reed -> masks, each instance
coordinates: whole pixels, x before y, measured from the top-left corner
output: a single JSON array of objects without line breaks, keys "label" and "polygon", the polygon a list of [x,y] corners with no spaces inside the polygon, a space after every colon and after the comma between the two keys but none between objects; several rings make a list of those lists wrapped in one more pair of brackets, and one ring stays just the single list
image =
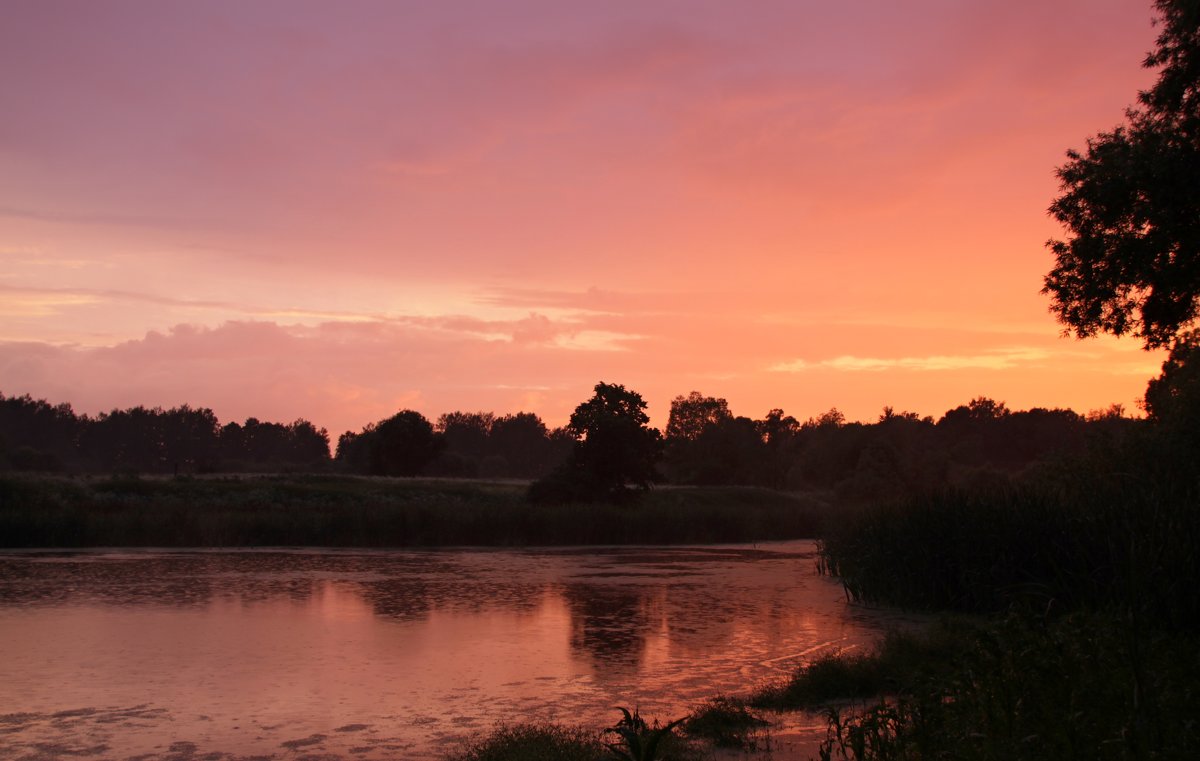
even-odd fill
[{"label": "reed", "polygon": [[1196,656],[1200,626],[1200,456],[1170,431],[1151,430],[1118,442],[1102,442],[1083,457],[1046,466],[1015,481],[930,493],[902,501],[859,507],[828,526],[819,543],[821,568],[841,579],[850,598],[863,602],[987,614],[929,651],[913,650],[918,668],[900,668],[885,646],[872,656],[813,663],[766,697],[802,705],[869,695],[872,702],[828,707],[828,734],[820,756],[825,759],[1186,758],[1194,755],[1200,733],[1196,720],[1200,663]]},{"label": "reed", "polygon": [[819,543],[822,569],[840,578],[850,599],[921,609],[996,612],[1019,606],[1033,610],[1120,607],[1165,627],[1194,627],[1200,624],[1200,599],[1193,593],[1200,583],[1200,493],[1196,479],[1094,479],[1085,483],[1035,482],[978,490],[945,490],[904,501],[861,508],[849,513],[826,530]]},{"label": "reed", "polygon": [[898,691],[860,703],[827,706],[827,735],[820,752],[821,759],[872,760],[927,758],[993,759],[1050,759],[1191,758],[1200,735],[1195,719],[1195,686],[1200,675],[1191,637],[1158,634],[1141,640],[1148,652],[1133,653],[1126,631],[1104,615],[1087,613],[1042,620],[1018,613],[960,632],[960,646],[940,662],[927,664],[928,678],[911,681]]}]

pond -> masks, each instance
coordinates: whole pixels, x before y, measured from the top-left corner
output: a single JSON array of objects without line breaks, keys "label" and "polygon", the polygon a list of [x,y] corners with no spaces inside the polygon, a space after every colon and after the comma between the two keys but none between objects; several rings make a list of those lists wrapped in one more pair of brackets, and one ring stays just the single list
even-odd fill
[{"label": "pond", "polygon": [[887,628],[907,622],[893,614],[847,605],[838,583],[815,574],[815,548],[810,541],[749,546],[568,548],[517,550],[353,551],[331,550],[0,552],[0,757],[155,758],[435,758],[500,721],[555,721],[607,727],[619,716],[614,706],[639,706],[644,717],[675,718],[716,692],[737,693],[781,678],[796,665],[819,654],[867,646]]}]

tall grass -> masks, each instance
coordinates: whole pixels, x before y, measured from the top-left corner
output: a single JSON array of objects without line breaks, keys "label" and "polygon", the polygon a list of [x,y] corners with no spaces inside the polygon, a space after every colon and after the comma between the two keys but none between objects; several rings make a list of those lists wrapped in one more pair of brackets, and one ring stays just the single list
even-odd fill
[{"label": "tall grass", "polygon": [[1106,759],[1193,758],[1200,738],[1200,724],[1196,720],[1200,671],[1191,637],[1158,634],[1142,642],[1152,656],[1134,654],[1120,627],[1111,627],[1102,615],[1078,613],[1049,619],[1015,614],[959,632],[956,647],[917,668],[918,677],[907,681],[888,698],[858,707],[839,705],[827,707],[828,727],[820,758],[871,760],[945,758],[964,759]]},{"label": "tall grass", "polygon": [[487,735],[473,740],[459,751],[447,756],[447,761],[611,761],[612,756],[600,741],[596,732],[553,724],[516,724],[500,726]]},{"label": "tall grass", "polygon": [[96,479],[0,476],[0,547],[175,546],[490,546],[735,542],[813,537],[825,510],[821,503],[767,490],[725,487],[655,490],[633,504],[530,505],[525,501],[523,484],[435,480],[310,476],[150,479],[128,478]]},{"label": "tall grass", "polygon": [[1156,627],[1197,628],[1200,622],[1200,512],[1200,484],[1195,463],[1151,449],[1117,462],[1088,461],[1015,484],[967,490],[947,490],[888,504],[879,504],[851,511],[827,528],[820,542],[822,568],[841,579],[849,596],[856,600],[934,610],[996,612],[1017,605],[1033,609],[1118,608],[1130,615],[1152,619]]},{"label": "tall grass", "polygon": [[892,698],[855,710],[829,708],[829,732],[821,757],[847,759],[1192,758],[1200,741],[1200,551],[1200,458],[1182,442],[1161,431],[1152,431],[1006,484],[937,492],[899,502],[863,507],[830,524],[819,543],[823,569],[840,577],[850,598],[866,602],[988,614],[978,626],[941,647],[914,676],[892,681],[886,648],[871,658],[812,664],[774,693],[803,703],[822,693],[889,694]]}]

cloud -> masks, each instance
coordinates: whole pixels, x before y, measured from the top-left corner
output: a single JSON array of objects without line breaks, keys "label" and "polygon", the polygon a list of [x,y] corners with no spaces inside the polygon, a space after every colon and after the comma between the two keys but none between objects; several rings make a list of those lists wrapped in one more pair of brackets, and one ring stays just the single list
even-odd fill
[{"label": "cloud", "polygon": [[[0,392],[71,402],[87,413],[142,404],[168,407],[184,403],[212,407],[223,421],[248,417],[289,421],[302,416],[335,431],[354,429],[410,406],[430,416],[465,406],[515,413],[530,399],[544,399],[538,412],[555,424],[582,391],[614,371],[625,377],[637,361],[628,345],[638,337],[572,326],[566,328],[536,314],[522,320],[495,323],[467,318],[420,319],[364,322],[337,321],[308,325],[289,325],[259,320],[230,321],[212,328],[182,324],[110,346],[56,346],[39,342],[0,342]],[[612,357],[626,355],[628,359],[614,364]]]},{"label": "cloud", "polygon": [[930,372],[963,370],[1004,370],[1046,360],[1054,356],[1048,350],[1030,347],[1015,347],[967,355],[936,355],[888,358],[845,355],[823,360],[813,361],[800,359],[779,363],[770,367],[770,371],[797,373],[819,370],[830,370],[844,372],[872,372],[895,371]]},{"label": "cloud", "polygon": [[100,299],[90,294],[50,289],[11,289],[0,285],[0,315],[8,317],[43,317],[56,314],[68,308],[98,303]]},{"label": "cloud", "polygon": [[188,219],[180,217],[150,216],[96,212],[81,212],[19,208],[7,206],[0,206],[0,217],[73,225],[85,225],[162,228],[199,228],[214,225],[215,219]]}]

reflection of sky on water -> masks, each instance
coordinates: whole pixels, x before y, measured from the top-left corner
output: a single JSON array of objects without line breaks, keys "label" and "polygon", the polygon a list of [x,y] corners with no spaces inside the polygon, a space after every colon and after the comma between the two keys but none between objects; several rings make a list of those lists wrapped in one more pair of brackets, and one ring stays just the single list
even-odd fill
[{"label": "reflection of sky on water", "polygon": [[0,727],[10,748],[53,747],[61,753],[166,754],[173,742],[191,743],[203,752],[288,753],[299,749],[367,758],[427,754],[442,744],[502,720],[552,719],[601,725],[611,723],[614,704],[639,704],[647,715],[674,716],[715,691],[735,692],[778,677],[806,655],[869,642],[887,623],[882,614],[846,608],[837,584],[814,576],[811,543],[787,543],[754,548],[692,548],[365,552],[331,551],[0,554],[0,631],[6,653],[0,703],[22,716]]}]

